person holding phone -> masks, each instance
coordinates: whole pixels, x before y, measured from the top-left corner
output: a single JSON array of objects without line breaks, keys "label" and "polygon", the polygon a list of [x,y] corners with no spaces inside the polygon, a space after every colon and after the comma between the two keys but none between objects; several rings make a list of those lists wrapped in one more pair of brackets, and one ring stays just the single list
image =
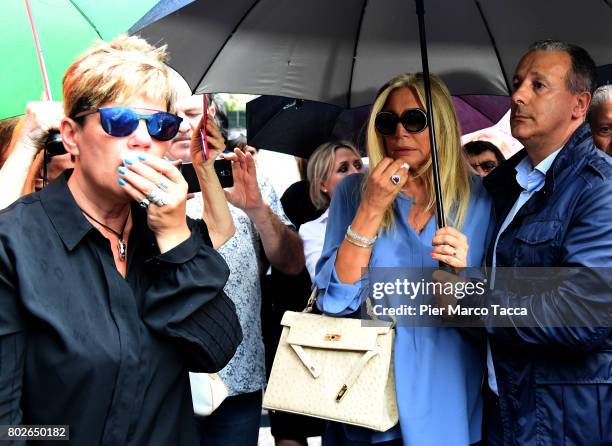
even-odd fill
[{"label": "person holding phone", "polygon": [[188,372],[214,372],[225,366],[243,338],[233,302],[222,292],[230,270],[213,247],[206,223],[185,218],[187,186],[176,166],[161,158],[177,132],[182,119],[174,114],[175,96],[165,64],[165,48],[156,49],[138,37],[123,35],[109,43],[99,41],[77,58],[66,72],[63,82],[64,115],[59,126],[63,142],[75,165],[39,192],[22,197],[0,214],[0,425],[68,425],[70,440],[75,444],[195,445],[197,441]]},{"label": "person holding phone", "polygon": [[[269,182],[257,174],[254,159],[247,146],[242,149],[236,148],[233,153],[224,153],[223,157],[231,161],[234,186],[224,190],[236,230],[234,236],[217,248],[229,266],[230,276],[224,289],[235,305],[244,335],[244,339],[231,361],[219,374],[228,387],[229,395],[211,416],[204,418],[198,416],[196,420],[201,436],[201,444],[212,445],[250,446],[257,444],[261,414],[262,390],[266,383],[264,347],[261,326],[261,298],[260,271],[265,270],[264,260],[286,273],[292,275],[299,274],[304,267],[303,249],[299,236],[284,213],[280,201]],[[200,136],[197,126],[204,112],[202,96],[193,94],[183,79],[175,79],[175,85],[178,92],[177,111],[180,116],[185,118],[171,147],[173,152],[170,156],[181,157],[180,149],[183,142]],[[206,137],[209,150],[208,161],[204,162],[209,178],[216,177],[212,164],[221,152],[213,147],[211,139],[222,136],[211,125],[212,120],[224,123],[222,106],[215,99],[210,102]],[[196,217],[203,214],[207,224],[211,215],[206,211],[212,201],[218,199],[216,188],[205,187],[187,202],[187,215]],[[199,390],[191,388],[194,393]]]},{"label": "person holding phone", "polygon": [[[0,169],[0,209],[5,208],[23,195],[40,189],[42,184],[43,154],[46,140],[50,132],[59,130],[61,120],[64,116],[61,102],[51,101],[30,101],[26,106],[25,114],[16,125],[8,147],[6,163]],[[66,153],[48,158],[47,169],[47,177],[52,180],[67,168],[72,168],[71,156]]]}]

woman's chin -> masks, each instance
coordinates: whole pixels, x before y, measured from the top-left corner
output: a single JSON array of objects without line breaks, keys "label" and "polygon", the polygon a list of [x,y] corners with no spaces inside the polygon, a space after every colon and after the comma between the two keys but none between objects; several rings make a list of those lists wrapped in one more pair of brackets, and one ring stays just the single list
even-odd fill
[{"label": "woman's chin", "polygon": [[416,168],[418,165],[422,165],[424,161],[421,153],[415,150],[398,150],[393,153],[393,158],[397,160],[400,159],[408,163],[412,168]]}]

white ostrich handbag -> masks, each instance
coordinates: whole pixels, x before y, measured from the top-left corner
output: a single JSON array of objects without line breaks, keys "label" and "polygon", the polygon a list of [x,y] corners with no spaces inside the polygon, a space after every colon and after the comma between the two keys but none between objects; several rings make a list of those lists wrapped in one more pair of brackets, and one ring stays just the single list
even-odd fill
[{"label": "white ostrich handbag", "polygon": [[393,363],[394,324],[390,322],[369,321],[312,314],[308,312],[313,306],[315,297],[311,296],[307,309],[301,313],[286,311],[282,320],[283,329],[263,401],[263,408],[283,411],[335,421],[382,431],[388,430],[398,422]]}]

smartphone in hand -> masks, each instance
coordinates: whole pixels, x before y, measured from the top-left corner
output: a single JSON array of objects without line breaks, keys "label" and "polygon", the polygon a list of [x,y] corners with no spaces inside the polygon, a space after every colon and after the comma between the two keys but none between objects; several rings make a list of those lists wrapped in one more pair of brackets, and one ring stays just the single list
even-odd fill
[{"label": "smartphone in hand", "polygon": [[207,142],[206,129],[208,117],[208,106],[207,95],[203,93],[203,118],[204,122],[200,130],[200,134],[203,150],[203,157],[205,161],[209,159],[210,156]]},{"label": "smartphone in hand", "polygon": [[[231,165],[231,161],[223,159],[217,159],[214,163],[214,167],[222,188],[233,187],[233,179]],[[196,173],[192,163],[183,163],[180,169],[183,176],[188,184],[188,193],[193,193],[201,191]]]}]

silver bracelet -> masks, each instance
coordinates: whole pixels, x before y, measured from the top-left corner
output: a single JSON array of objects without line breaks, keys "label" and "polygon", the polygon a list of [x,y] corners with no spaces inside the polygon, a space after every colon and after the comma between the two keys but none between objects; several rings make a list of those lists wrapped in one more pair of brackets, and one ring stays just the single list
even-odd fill
[{"label": "silver bracelet", "polygon": [[369,245],[363,244],[355,240],[349,236],[345,234],[345,237],[344,237],[347,242],[355,246],[366,249],[370,249],[374,246],[373,245]]},{"label": "silver bracelet", "polygon": [[377,238],[377,235],[372,238],[368,238],[353,231],[350,225],[349,225],[346,232],[346,235],[351,238],[355,240],[368,246],[372,246],[375,242]]}]

